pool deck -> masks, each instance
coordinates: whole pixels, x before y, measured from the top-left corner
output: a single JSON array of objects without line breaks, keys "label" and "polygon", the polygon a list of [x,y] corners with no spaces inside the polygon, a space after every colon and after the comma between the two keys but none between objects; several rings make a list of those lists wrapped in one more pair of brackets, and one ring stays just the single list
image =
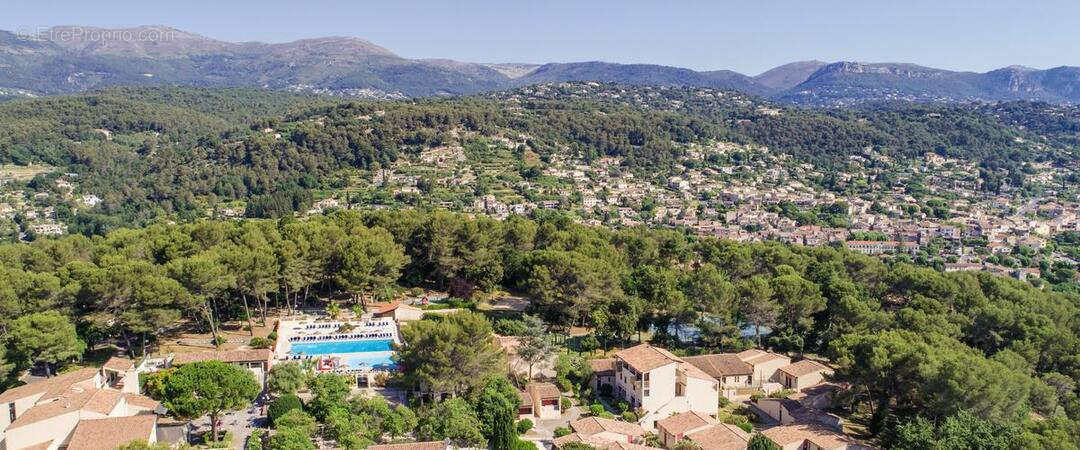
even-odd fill
[{"label": "pool deck", "polygon": [[[275,347],[275,358],[280,361],[292,360],[294,356],[290,353],[293,343],[310,343],[379,340],[389,340],[395,344],[400,344],[397,324],[390,318],[339,320],[283,320],[279,322],[277,330],[278,335]],[[351,358],[368,358],[372,357],[389,359],[393,352],[381,351],[332,353],[324,355],[312,355],[307,358],[328,359],[347,362]],[[368,372],[370,368],[366,369],[347,367],[337,372]],[[354,326],[349,331],[338,333],[344,323]]]}]

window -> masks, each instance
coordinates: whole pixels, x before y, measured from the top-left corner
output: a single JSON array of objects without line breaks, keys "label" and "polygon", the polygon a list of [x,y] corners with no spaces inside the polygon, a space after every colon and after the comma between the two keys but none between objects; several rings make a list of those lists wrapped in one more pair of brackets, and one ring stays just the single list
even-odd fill
[{"label": "window", "polygon": [[15,402],[9,403],[9,423],[14,422],[16,418],[16,414],[15,403],[13,403]]},{"label": "window", "polygon": [[650,396],[649,395],[649,390],[648,389],[644,390],[643,398],[644,397]]}]

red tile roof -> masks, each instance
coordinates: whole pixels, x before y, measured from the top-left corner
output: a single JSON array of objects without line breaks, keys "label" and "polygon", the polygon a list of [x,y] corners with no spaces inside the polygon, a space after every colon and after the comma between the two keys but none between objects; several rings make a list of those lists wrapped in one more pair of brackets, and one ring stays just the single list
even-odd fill
[{"label": "red tile roof", "polygon": [[155,431],[157,417],[153,415],[137,415],[125,417],[113,417],[101,419],[83,420],[79,422],[74,431],[67,450],[102,450],[113,449],[136,440],[147,441]]}]

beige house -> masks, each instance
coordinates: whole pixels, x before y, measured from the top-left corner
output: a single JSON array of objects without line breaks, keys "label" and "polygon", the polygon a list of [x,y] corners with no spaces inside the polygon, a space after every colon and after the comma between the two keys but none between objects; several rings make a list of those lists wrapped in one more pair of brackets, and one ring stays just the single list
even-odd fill
[{"label": "beige house", "polygon": [[752,404],[761,412],[768,416],[774,421],[782,425],[803,424],[812,424],[824,426],[836,431],[842,431],[843,425],[843,419],[836,415],[812,407],[808,407],[801,402],[793,399],[781,398],[766,398],[755,399]]},{"label": "beige house", "polygon": [[153,444],[157,442],[157,417],[153,415],[138,415],[125,417],[113,417],[100,419],[82,420],[76,427],[66,450],[90,450],[113,449],[125,444],[135,441],[142,441]]},{"label": "beige house", "polygon": [[574,433],[555,439],[555,446],[559,447],[568,442],[581,442],[600,447],[604,447],[611,443],[638,444],[646,433],[644,429],[636,424],[597,417],[588,417],[569,424]]},{"label": "beige house", "polygon": [[400,301],[395,301],[391,302],[375,303],[367,305],[366,309],[368,313],[371,313],[374,318],[391,318],[396,322],[415,321],[423,318],[424,312],[422,309],[409,305],[404,304]]},{"label": "beige house", "polygon": [[208,351],[204,352],[175,354],[168,363],[172,368],[195,362],[215,360],[247,368],[252,371],[260,385],[265,388],[269,370],[273,360],[273,353],[268,349],[247,350]]},{"label": "beige house", "polygon": [[718,423],[713,417],[692,411],[676,414],[656,422],[656,427],[659,438],[664,447],[668,448],[672,448],[689,434],[706,429]]},{"label": "beige house", "polygon": [[809,424],[798,424],[796,425],[784,425],[773,427],[762,432],[763,435],[785,450],[846,450],[863,449],[868,447],[859,444],[853,439],[819,425]]},{"label": "beige house", "polygon": [[[116,429],[148,431],[156,428],[156,410],[160,408],[160,403],[134,392],[128,392],[132,386],[138,389],[137,373],[135,378],[112,378],[114,370],[106,368],[85,368],[48,379],[10,389],[0,394],[0,407],[5,413],[0,416],[0,433],[2,448],[9,450],[29,448],[48,450],[81,445],[87,441],[74,438],[75,431],[82,425],[86,430],[83,436],[101,427],[99,423],[83,424],[95,420],[120,418],[143,415],[147,418],[136,419],[141,424],[152,424],[138,427],[116,425]],[[127,367],[124,361],[117,358],[106,364],[114,368]],[[117,437],[129,436],[116,432]],[[133,438],[143,438],[141,434]]]},{"label": "beige house", "polygon": [[603,358],[601,359],[593,359],[587,361],[592,371],[592,376],[590,381],[593,392],[600,393],[604,385],[609,386],[609,389],[614,389],[615,377],[615,358]]},{"label": "beige house", "polygon": [[757,349],[750,349],[736,354],[741,360],[751,365],[753,369],[753,378],[761,383],[780,381],[777,373],[780,368],[791,364],[790,358],[786,356]]},{"label": "beige house", "polygon": [[519,392],[521,403],[519,407],[519,419],[556,419],[562,416],[561,405],[561,393],[557,387],[551,383],[540,383],[534,382],[528,384],[523,391]]},{"label": "beige house", "polygon": [[808,359],[804,359],[778,369],[778,373],[779,381],[787,388],[799,391],[819,384],[825,381],[825,377],[833,374],[833,370],[821,363]]},{"label": "beige house", "polygon": [[725,423],[721,423],[692,432],[685,438],[697,444],[703,450],[746,450],[750,437],[745,431],[734,425]]},{"label": "beige house", "polygon": [[704,371],[663,349],[646,343],[615,353],[615,382],[613,395],[628,402],[632,408],[641,408],[644,412],[639,422],[644,428],[653,429],[657,420],[682,412],[695,411],[708,415],[715,415],[718,409],[719,382]]},{"label": "beige house", "polygon": [[741,359],[735,354],[709,354],[711,355],[688,356],[682,358],[687,362],[695,366],[719,381],[722,396],[732,400],[741,395],[748,395],[760,388],[760,383],[754,379],[754,367]]},{"label": "beige house", "polygon": [[695,412],[688,412],[674,415],[657,422],[657,431],[662,444],[667,448],[674,448],[681,440],[688,440],[695,443],[703,450],[744,450],[751,436],[735,425],[719,423],[711,417]]}]

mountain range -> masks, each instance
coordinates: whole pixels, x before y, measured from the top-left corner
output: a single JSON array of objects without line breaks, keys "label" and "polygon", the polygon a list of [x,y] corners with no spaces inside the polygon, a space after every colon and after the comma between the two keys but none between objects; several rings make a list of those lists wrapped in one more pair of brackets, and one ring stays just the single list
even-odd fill
[{"label": "mountain range", "polygon": [[247,86],[361,97],[394,98],[473,94],[545,82],[589,81],[731,89],[785,103],[813,106],[836,106],[890,100],[949,102],[1031,100],[1062,104],[1080,104],[1080,67],[1065,66],[1044,70],[1012,66],[983,73],[950,71],[902,63],[880,63],[801,61],[779,66],[753,77],[728,70],[705,71],[651,64],[621,64],[602,62],[481,64],[442,59],[408,59],[370,42],[352,37],[324,37],[276,44],[257,42],[226,42],[163,26],[110,29],[67,26],[56,27],[28,36],[0,30],[0,96],[52,95],[78,92],[109,86],[187,85],[205,87]]}]

